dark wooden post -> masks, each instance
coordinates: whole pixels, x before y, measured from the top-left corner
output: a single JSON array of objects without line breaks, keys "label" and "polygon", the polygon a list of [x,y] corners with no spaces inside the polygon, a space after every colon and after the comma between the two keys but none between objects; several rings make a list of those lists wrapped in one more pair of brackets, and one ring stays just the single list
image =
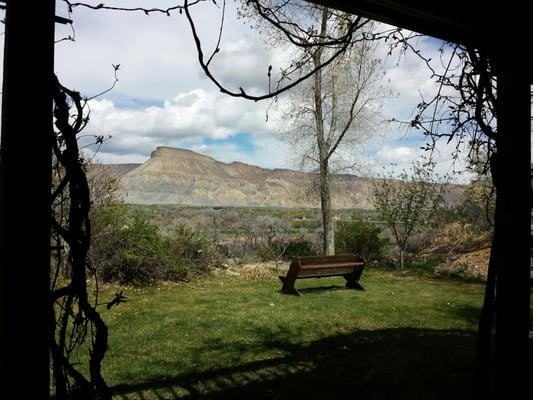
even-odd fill
[{"label": "dark wooden post", "polygon": [[500,49],[496,59],[498,94],[498,118],[497,165],[498,175],[495,179],[498,199],[502,201],[501,218],[497,223],[501,239],[497,248],[496,319],[496,331],[495,344],[496,366],[495,393],[497,399],[526,399],[528,379],[527,373],[530,297],[529,280],[530,270],[531,178],[530,174],[531,156],[531,124],[530,77],[531,71],[527,71],[527,63],[520,60],[520,52],[526,49],[504,50]]},{"label": "dark wooden post", "polygon": [[51,181],[52,88],[54,53],[54,28],[55,0],[24,1],[10,0],[7,4],[5,24],[4,72],[3,79],[1,140],[0,149],[0,377],[0,392],[15,398],[42,399],[49,398],[49,333],[48,312],[50,253],[50,212],[49,208]]}]

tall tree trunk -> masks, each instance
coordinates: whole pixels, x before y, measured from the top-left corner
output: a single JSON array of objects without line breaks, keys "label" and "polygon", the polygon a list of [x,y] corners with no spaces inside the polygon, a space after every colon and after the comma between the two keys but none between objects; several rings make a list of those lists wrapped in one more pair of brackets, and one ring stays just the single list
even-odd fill
[{"label": "tall tree trunk", "polygon": [[335,255],[334,234],[334,223],[331,203],[330,180],[328,163],[326,162],[321,164],[320,173],[320,189],[321,205],[323,225],[323,250],[325,255]]},{"label": "tall tree trunk", "polygon": [[[320,171],[319,176],[320,181],[319,185],[321,202],[323,229],[323,251],[325,255],[335,255],[334,240],[334,230],[332,214],[331,203],[329,164],[329,148],[325,136],[324,119],[322,97],[323,91],[322,72],[319,70],[314,76],[314,88],[313,86],[315,126],[318,150]],[[328,9],[324,8],[322,13],[321,30],[321,35],[325,37],[326,33],[328,14]],[[313,61],[315,68],[321,64],[322,52],[322,48],[319,47],[313,55]]]}]

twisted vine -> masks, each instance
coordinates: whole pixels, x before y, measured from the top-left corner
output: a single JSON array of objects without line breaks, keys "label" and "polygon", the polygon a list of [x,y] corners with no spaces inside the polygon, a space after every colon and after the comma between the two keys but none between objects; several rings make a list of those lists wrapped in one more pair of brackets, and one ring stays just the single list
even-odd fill
[{"label": "twisted vine", "polygon": [[[55,133],[52,143],[54,158],[54,179],[51,197],[52,241],[55,252],[52,262],[53,274],[51,281],[50,311],[51,317],[50,347],[52,363],[52,370],[56,399],[81,398],[104,400],[111,399],[111,392],[102,375],[101,365],[108,347],[108,328],[96,308],[98,304],[98,288],[95,271],[89,265],[87,259],[91,235],[89,212],[91,204],[89,186],[78,144],[78,135],[88,123],[88,116],[84,111],[86,104],[79,93],[66,88],[54,77],[54,101]],[[74,359],[83,345],[89,346],[89,376],[87,377],[76,366]],[[94,298],[91,302],[87,281],[92,276],[96,282]]]}]

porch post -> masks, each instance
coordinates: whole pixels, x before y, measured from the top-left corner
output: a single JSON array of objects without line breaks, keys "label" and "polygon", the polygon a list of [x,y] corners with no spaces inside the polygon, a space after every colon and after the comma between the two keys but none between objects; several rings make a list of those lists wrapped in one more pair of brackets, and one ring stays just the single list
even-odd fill
[{"label": "porch post", "polygon": [[2,394],[13,393],[13,398],[44,399],[49,398],[49,331],[48,314],[50,250],[51,137],[52,129],[52,80],[54,57],[54,28],[55,0],[24,1],[18,0],[8,0],[6,5],[2,101],[2,118],[0,152],[0,386]]},{"label": "porch post", "polygon": [[496,295],[496,322],[495,345],[496,366],[495,393],[497,399],[523,399],[527,397],[528,375],[528,354],[530,303],[529,278],[530,274],[531,200],[531,122],[530,73],[525,62],[521,63],[518,48],[514,52],[500,48],[496,58],[498,107],[498,133],[497,148],[499,179],[500,183],[497,187],[497,196],[502,202],[502,217],[500,221],[501,244],[498,248]]}]

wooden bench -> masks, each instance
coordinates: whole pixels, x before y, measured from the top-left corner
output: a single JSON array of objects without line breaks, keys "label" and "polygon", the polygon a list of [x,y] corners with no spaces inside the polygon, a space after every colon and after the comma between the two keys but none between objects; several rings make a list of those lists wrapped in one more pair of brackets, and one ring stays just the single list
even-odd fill
[{"label": "wooden bench", "polygon": [[281,291],[283,294],[300,295],[298,291],[294,286],[296,279],[329,277],[334,276],[343,276],[346,280],[346,287],[358,290],[364,290],[359,281],[365,265],[364,259],[353,255],[337,255],[333,256],[316,256],[300,257],[292,261],[286,276],[278,276],[283,284]]}]

